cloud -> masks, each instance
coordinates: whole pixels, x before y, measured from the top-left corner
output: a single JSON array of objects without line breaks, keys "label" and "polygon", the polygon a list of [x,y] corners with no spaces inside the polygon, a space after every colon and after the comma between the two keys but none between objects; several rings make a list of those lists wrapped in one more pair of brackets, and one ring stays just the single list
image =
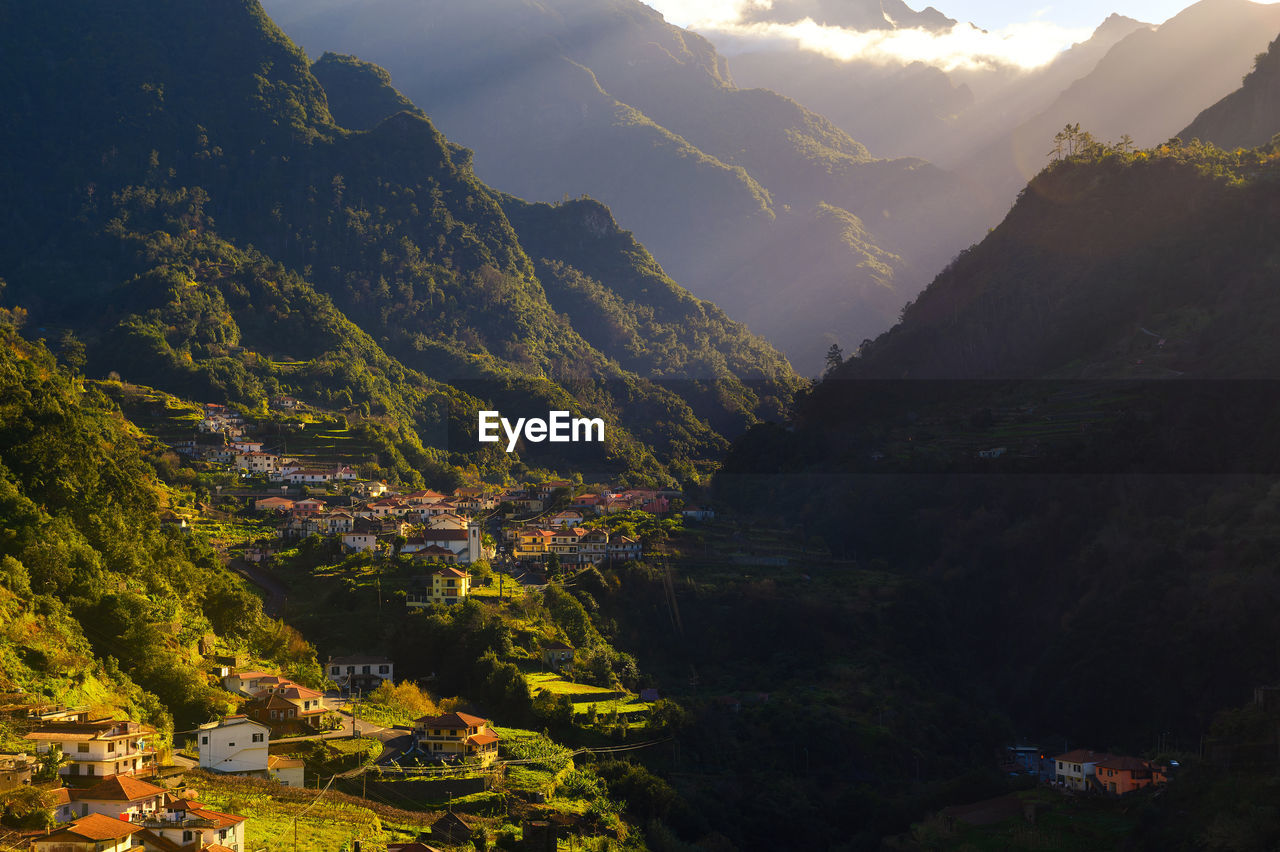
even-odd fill
[{"label": "cloud", "polygon": [[815,52],[844,61],[859,59],[883,64],[921,62],[946,70],[1006,67],[1029,69],[1043,66],[1071,44],[1089,38],[1090,28],[1070,28],[1039,19],[1010,25],[998,30],[986,31],[962,22],[948,30],[898,29],[859,31],[818,24],[809,18],[795,23],[742,23],[745,7],[765,5],[751,0],[696,0],[687,3],[674,0],[650,0],[650,4],[676,22],[697,30],[716,43],[721,52],[732,54],[771,45],[792,47]]}]

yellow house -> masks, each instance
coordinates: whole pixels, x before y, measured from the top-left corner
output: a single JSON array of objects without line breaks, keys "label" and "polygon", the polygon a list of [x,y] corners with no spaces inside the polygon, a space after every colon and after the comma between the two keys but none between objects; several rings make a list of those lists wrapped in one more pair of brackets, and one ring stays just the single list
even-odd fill
[{"label": "yellow house", "polygon": [[552,531],[533,528],[525,528],[518,532],[514,554],[516,558],[538,558],[549,552],[552,539],[554,535]]},{"label": "yellow house", "polygon": [[468,573],[453,567],[449,567],[432,574],[432,581],[431,594],[434,601],[448,604],[456,602],[469,594],[471,579]]},{"label": "yellow house", "polygon": [[463,713],[454,712],[440,716],[426,716],[416,719],[414,733],[419,749],[434,759],[443,760],[477,760],[481,766],[489,766],[496,760],[499,738],[489,725],[488,720]]}]

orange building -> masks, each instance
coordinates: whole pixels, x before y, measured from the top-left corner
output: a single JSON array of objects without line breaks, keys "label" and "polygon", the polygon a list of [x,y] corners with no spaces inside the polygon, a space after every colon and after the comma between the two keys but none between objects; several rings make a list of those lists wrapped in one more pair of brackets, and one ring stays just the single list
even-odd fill
[{"label": "orange building", "polygon": [[1116,757],[1096,764],[1095,777],[1106,792],[1116,795],[1122,795],[1152,785],[1161,785],[1167,782],[1167,772],[1165,768],[1136,757]]}]

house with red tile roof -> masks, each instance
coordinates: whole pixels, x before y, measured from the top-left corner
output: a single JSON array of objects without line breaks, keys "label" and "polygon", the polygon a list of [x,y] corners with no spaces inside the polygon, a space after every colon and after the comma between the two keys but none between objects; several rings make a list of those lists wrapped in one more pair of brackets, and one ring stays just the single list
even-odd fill
[{"label": "house with red tile roof", "polygon": [[1105,792],[1115,795],[1123,795],[1150,786],[1157,786],[1168,782],[1167,768],[1139,758],[1122,756],[1099,762],[1095,767],[1095,776],[1100,786]]},{"label": "house with red tile roof", "polygon": [[424,716],[415,721],[414,736],[420,750],[440,761],[473,760],[484,766],[490,765],[496,760],[499,738],[486,719],[458,712],[436,716]]},{"label": "house with red tile roof", "polygon": [[180,850],[208,850],[219,846],[238,852],[246,852],[244,841],[245,817],[216,811],[196,801],[170,798],[163,811],[148,819],[135,823],[145,829],[138,837],[147,848],[168,852]]},{"label": "house with red tile roof", "polygon": [[155,751],[150,740],[156,729],[133,721],[104,719],[84,722],[57,722],[41,724],[25,735],[25,739],[34,742],[38,754],[45,754],[56,744],[68,760],[58,771],[64,778],[77,780],[90,779],[88,783],[118,775],[150,774],[154,771]]},{"label": "house with red tile roof", "polygon": [[323,693],[289,682],[283,685],[260,690],[242,707],[246,716],[273,727],[296,720],[317,729],[326,710],[323,705]]},{"label": "house with red tile roof", "polygon": [[1077,749],[1054,757],[1055,779],[1058,784],[1072,790],[1081,791],[1089,789],[1096,772],[1097,765],[1102,762],[1114,759],[1118,756],[1105,752],[1099,753],[1084,749]]},{"label": "house with red tile roof", "polygon": [[90,814],[77,819],[68,826],[53,833],[36,838],[32,842],[32,848],[38,852],[123,852],[135,846],[135,836],[144,831],[141,825],[99,814]]},{"label": "house with red tile roof", "polygon": [[261,683],[264,679],[274,678],[278,677],[267,672],[255,670],[251,671],[233,673],[221,679],[223,688],[231,692],[246,696],[251,696],[262,688]]},{"label": "house with red tile roof", "polygon": [[101,781],[88,789],[72,791],[70,795],[73,811],[79,809],[81,815],[98,814],[117,819],[133,819],[159,811],[163,806],[164,789],[133,777],[118,775]]}]

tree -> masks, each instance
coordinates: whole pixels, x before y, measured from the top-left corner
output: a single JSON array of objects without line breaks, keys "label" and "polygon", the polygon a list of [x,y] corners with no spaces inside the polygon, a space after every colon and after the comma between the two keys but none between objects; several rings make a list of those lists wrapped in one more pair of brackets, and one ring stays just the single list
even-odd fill
[{"label": "tree", "polygon": [[824,375],[829,374],[843,363],[844,359],[843,353],[840,347],[836,343],[832,343],[827,352],[825,359],[825,368]]},{"label": "tree", "polygon": [[39,758],[38,765],[33,777],[37,781],[47,781],[56,779],[61,766],[67,762],[60,745],[52,744],[48,752]]},{"label": "tree", "polygon": [[87,362],[86,349],[84,345],[70,329],[64,331],[60,339],[59,357],[66,366],[74,373],[82,373]]}]

